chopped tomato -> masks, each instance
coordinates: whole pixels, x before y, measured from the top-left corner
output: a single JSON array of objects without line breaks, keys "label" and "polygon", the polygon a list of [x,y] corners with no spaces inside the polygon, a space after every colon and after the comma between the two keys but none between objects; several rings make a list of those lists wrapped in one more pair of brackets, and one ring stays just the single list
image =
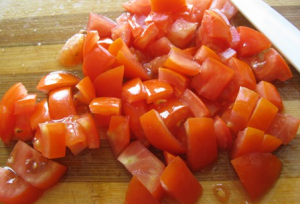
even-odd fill
[{"label": "chopped tomato", "polygon": [[166,151],[163,151],[164,159],[164,160],[167,166],[168,164],[169,166],[169,164],[172,160],[176,158],[176,156]]},{"label": "chopped tomato", "polygon": [[64,66],[74,66],[79,64],[82,63],[83,59],[83,48],[85,39],[85,35],[82,33],[78,33],[69,38],[68,40],[64,45],[61,50],[61,52],[59,58],[59,62]]},{"label": "chopped tomato", "polygon": [[155,147],[161,150],[164,150],[170,152],[170,153],[179,154],[185,153],[185,149],[174,136],[173,136],[164,123],[161,117],[157,111],[153,109],[152,109],[140,117],[141,124],[146,136],[151,144]]},{"label": "chopped tomato", "polygon": [[134,41],[134,45],[138,47],[139,48],[144,49],[155,39],[159,32],[159,30],[156,26],[155,23],[151,23],[147,25],[140,34],[140,35],[137,36]]},{"label": "chopped tomato", "polygon": [[187,76],[193,76],[199,73],[200,71],[200,65],[195,61],[193,61],[193,57],[192,56],[187,54],[183,51],[178,48],[174,47],[172,47],[167,59],[164,63],[163,66],[172,70]]},{"label": "chopped tomato", "polygon": [[250,153],[252,154],[247,154],[230,161],[232,164],[239,177],[241,182],[245,188],[249,195],[252,200],[256,200],[265,194],[274,184],[278,178],[280,174],[282,168],[282,164],[280,160],[276,156],[269,153]]},{"label": "chopped tomato", "polygon": [[120,115],[121,111],[121,99],[112,97],[100,97],[93,99],[89,106],[91,112],[95,114],[106,115],[104,116],[111,115]]},{"label": "chopped tomato", "polygon": [[197,180],[181,158],[177,156],[177,157],[172,160],[166,168],[160,178],[163,187],[166,192],[166,194],[173,198],[177,201],[183,204],[193,204],[197,202],[200,198],[202,194],[203,189],[201,185],[198,180]]},{"label": "chopped tomato", "polygon": [[71,73],[63,71],[55,71],[57,72],[52,72],[43,77],[42,78],[39,82],[37,86],[37,89],[44,92],[44,93],[48,93],[53,90],[59,88],[65,87],[74,86],[80,81],[80,78]]},{"label": "chopped tomato", "polygon": [[34,186],[41,189],[48,189],[54,186],[62,177],[67,171],[67,167],[58,163],[48,159],[40,154],[39,152],[28,145],[22,141],[18,141],[15,146],[10,156],[7,161],[7,165],[13,169],[17,174],[29,183]]},{"label": "chopped tomato", "polygon": [[41,123],[39,124],[40,134],[40,138],[35,138],[37,139],[35,143],[35,144],[41,152],[44,157],[51,159],[63,157],[64,157],[66,153],[66,124],[61,122],[58,122],[54,123]]},{"label": "chopped tomato", "polygon": [[193,78],[191,82],[191,86],[195,89],[196,89],[197,93],[202,96],[213,101],[217,99],[226,87],[232,80],[234,76],[234,71],[229,68],[220,62],[212,58],[208,58],[202,65],[200,69],[200,73]]},{"label": "chopped tomato", "polygon": [[130,141],[130,132],[129,121],[129,117],[121,116],[112,116],[109,127],[107,133],[107,137],[106,137],[109,143],[115,158],[117,158],[125,148],[129,145]]},{"label": "chopped tomato", "polygon": [[152,45],[146,48],[148,49],[152,56],[157,57],[164,55],[166,55],[170,52],[171,48],[173,45],[167,37],[163,37],[157,40],[150,44]]},{"label": "chopped tomato", "polygon": [[0,196],[0,202],[2,202],[8,204],[17,204],[15,203],[30,204],[36,202],[42,195],[44,191],[31,185],[22,178],[15,173],[14,170],[8,167],[0,167],[0,189],[1,187]]},{"label": "chopped tomato", "polygon": [[151,9],[150,0],[130,0],[126,2],[121,5],[129,12],[134,14],[147,15],[150,13]]},{"label": "chopped tomato", "polygon": [[62,119],[71,115],[76,115],[76,110],[73,101],[73,97],[71,87],[64,87],[62,88],[54,89],[49,93],[49,97],[48,101],[49,105],[49,110],[50,118],[54,120],[57,120]]},{"label": "chopped tomato", "polygon": [[222,150],[227,150],[231,149],[233,142],[232,136],[230,130],[226,124],[219,116],[215,116],[214,119],[214,127],[216,136],[217,144],[218,148]]},{"label": "chopped tomato", "polygon": [[26,87],[21,83],[17,83],[15,84],[9,88],[10,89],[6,92],[5,93],[0,102],[0,105],[2,105],[6,107],[11,113],[14,113],[15,106],[15,102],[23,98],[28,95]]},{"label": "chopped tomato", "polygon": [[237,48],[238,55],[242,57],[248,56],[252,56],[261,52],[271,47],[271,42],[261,33],[260,32],[248,27],[242,26],[238,26],[237,30],[240,36],[240,40],[239,44]]},{"label": "chopped tomato", "polygon": [[14,133],[15,119],[15,118],[12,112],[5,107],[7,106],[1,105],[0,106],[0,137],[2,142],[6,144],[10,143]]},{"label": "chopped tomato", "polygon": [[89,31],[96,30],[101,38],[108,37],[112,36],[111,35],[111,29],[115,27],[116,25],[116,23],[110,19],[106,17],[96,13],[92,13],[92,11],[89,15],[89,19],[87,25],[87,31]]},{"label": "chopped tomato", "polygon": [[208,47],[204,45],[202,45],[197,51],[194,56],[194,60],[198,62],[200,65],[203,64],[204,61],[209,58],[212,58],[216,60],[221,62],[221,60],[219,56],[211,49]]},{"label": "chopped tomato", "polygon": [[15,102],[15,105],[14,114],[26,114],[24,115],[31,114],[34,110],[35,108],[35,104],[37,95],[35,94],[28,94],[28,95],[24,97],[25,98],[19,100]]},{"label": "chopped tomato", "polygon": [[84,134],[85,132],[88,147],[91,149],[98,148],[100,147],[100,138],[99,133],[94,120],[91,114],[90,113],[86,113],[86,114],[79,116],[81,117],[77,119],[77,121],[81,126],[83,129]]},{"label": "chopped tomato", "polygon": [[210,9],[218,9],[222,12],[223,12],[225,16],[229,19],[231,19],[238,11],[236,7],[232,4],[230,0],[212,0],[212,2],[210,6]]},{"label": "chopped tomato", "polygon": [[96,98],[96,95],[94,86],[91,80],[88,76],[85,76],[76,86],[76,87],[82,95],[81,102],[87,105],[95,98]]},{"label": "chopped tomato", "polygon": [[[147,17],[145,20],[145,24],[151,24],[153,21],[159,30],[159,32],[157,36],[157,40],[158,39],[164,38],[162,42],[170,42],[166,36],[166,35],[170,28],[173,22],[172,16],[167,13],[155,12],[152,11]],[[157,42],[156,44],[159,48],[159,44]],[[155,41],[158,42],[159,40]],[[152,44],[151,48],[153,46]],[[156,55],[159,56],[159,54]],[[159,49],[154,49],[157,50]],[[162,47],[164,47],[163,45]]]},{"label": "chopped tomato", "polygon": [[30,116],[30,120],[31,128],[33,131],[37,129],[39,123],[43,123],[49,121],[50,119],[50,117],[48,103],[47,99],[46,98],[35,105],[35,109],[33,113]]},{"label": "chopped tomato", "polygon": [[88,31],[86,35],[86,38],[84,42],[83,51],[83,57],[84,59],[87,55],[88,54],[94,49],[98,46],[97,43],[99,40],[100,39],[99,34],[96,30],[90,30],[92,31]]},{"label": "chopped tomato", "polygon": [[270,153],[276,150],[282,143],[283,142],[279,139],[271,135],[267,134],[264,135],[264,136],[260,150],[260,152],[265,153],[270,152]]},{"label": "chopped tomato", "polygon": [[122,87],[124,72],[124,66],[121,66],[114,68],[107,71],[99,75],[94,81],[94,85],[96,92],[96,96],[99,97],[112,97],[121,98]]},{"label": "chopped tomato", "polygon": [[149,190],[153,197],[157,199],[161,199],[164,193],[160,181],[161,176],[166,166],[153,154],[144,146],[138,141],[134,141],[119,155],[118,159],[132,175],[137,177],[142,184]]},{"label": "chopped tomato", "polygon": [[197,172],[211,164],[217,159],[217,141],[214,127],[214,123],[212,118],[207,118],[201,117],[203,118],[188,118],[184,125],[187,135],[187,160],[188,164],[192,170],[192,171]]},{"label": "chopped tomato", "polygon": [[160,204],[160,202],[154,198],[150,191],[148,190],[138,178],[138,177],[134,175],[129,183],[126,193],[124,204],[141,204],[139,203],[148,204]]},{"label": "chopped tomato", "polygon": [[295,137],[297,133],[300,124],[300,120],[299,119],[289,115],[278,113],[277,113],[273,121],[270,126],[266,132],[267,133],[276,137],[281,140],[284,145],[286,145],[292,141]]},{"label": "chopped tomato", "polygon": [[144,85],[140,78],[137,78],[130,80],[123,84],[122,89],[122,100],[124,100],[126,102],[130,103],[146,99],[147,95]]},{"label": "chopped tomato", "polygon": [[193,22],[200,22],[202,21],[205,10],[209,9],[209,8],[211,4],[212,0],[204,0],[200,1],[196,0],[186,0],[186,3],[192,5],[192,8],[190,12],[190,20]]},{"label": "chopped tomato", "polygon": [[167,0],[163,1],[157,0],[150,0],[151,4],[151,10],[155,12],[165,12],[167,13],[175,11],[180,9],[186,6],[186,1],[184,0]]},{"label": "chopped tomato", "polygon": [[261,81],[256,85],[256,89],[255,90],[260,96],[265,98],[278,108],[278,109],[280,112],[283,108],[283,104],[282,99],[277,89],[274,85],[270,83],[265,81]]},{"label": "chopped tomato", "polygon": [[167,99],[172,96],[173,92],[173,89],[171,85],[170,84],[163,81],[160,81],[156,79],[151,79],[153,80],[148,80],[143,82],[146,92],[147,93],[146,100],[149,105],[149,103],[158,102],[156,101]]},{"label": "chopped tomato", "polygon": [[21,115],[17,114],[19,115],[15,115],[15,119],[14,134],[14,139],[18,139],[24,141],[32,141],[34,134],[31,128],[30,119],[28,115]]}]

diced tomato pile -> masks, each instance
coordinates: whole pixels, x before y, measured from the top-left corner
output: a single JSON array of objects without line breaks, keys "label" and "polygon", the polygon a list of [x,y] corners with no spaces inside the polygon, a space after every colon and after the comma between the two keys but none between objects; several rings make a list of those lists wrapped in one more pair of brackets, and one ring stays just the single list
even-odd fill
[{"label": "diced tomato pile", "polygon": [[[62,49],[59,60],[62,65],[69,66],[82,64],[83,79],[65,71],[49,73],[38,82],[37,89],[47,94],[47,99],[38,102],[36,94],[30,94],[22,83],[16,83],[3,96],[0,105],[0,138],[5,144],[18,140],[7,162],[7,167],[0,168],[0,201],[6,203],[17,203],[25,197],[30,204],[39,198],[44,191],[57,183],[68,168],[51,160],[66,156],[66,147],[76,156],[86,149],[100,148],[99,127],[107,130],[106,138],[115,157],[133,176],[129,184],[124,203],[160,203],[165,195],[182,204],[194,204],[200,199],[203,189],[193,173],[198,172],[215,162],[220,151],[227,151],[230,156],[232,165],[252,201],[262,197],[274,184],[281,172],[282,163],[272,152],[282,145],[288,145],[297,135],[300,119],[282,113],[283,107],[282,99],[272,82],[288,80],[293,76],[288,65],[263,34],[251,28],[243,26],[235,27],[230,20],[238,10],[227,0],[131,0],[123,4],[127,12],[122,14],[114,21],[95,13],[90,13],[86,31],[75,34],[66,43]],[[150,145],[162,152],[165,158],[163,162],[149,150]],[[33,148],[22,141],[32,142]]]}]

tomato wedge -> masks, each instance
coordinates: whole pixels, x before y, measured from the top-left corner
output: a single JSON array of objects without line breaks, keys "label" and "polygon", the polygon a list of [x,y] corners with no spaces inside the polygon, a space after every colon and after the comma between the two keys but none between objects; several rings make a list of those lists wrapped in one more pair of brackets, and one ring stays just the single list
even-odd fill
[{"label": "tomato wedge", "polygon": [[6,144],[8,144],[11,140],[13,136],[14,132],[15,118],[12,112],[5,107],[7,106],[1,105],[0,106],[0,137],[2,142]]}]

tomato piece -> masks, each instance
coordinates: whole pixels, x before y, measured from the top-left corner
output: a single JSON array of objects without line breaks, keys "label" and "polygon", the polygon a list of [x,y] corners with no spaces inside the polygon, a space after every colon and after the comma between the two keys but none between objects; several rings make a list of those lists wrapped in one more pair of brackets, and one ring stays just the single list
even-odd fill
[{"label": "tomato piece", "polygon": [[81,117],[77,119],[77,121],[83,128],[83,130],[86,136],[88,146],[90,149],[99,148],[100,146],[100,138],[99,133],[94,120],[91,114],[90,113],[86,113],[86,114],[79,116]]},{"label": "tomato piece", "polygon": [[2,105],[6,107],[11,113],[14,113],[15,106],[15,102],[23,98],[28,95],[26,87],[21,83],[17,83],[15,84],[9,88],[10,89],[6,92],[5,93],[0,102],[0,105]]},{"label": "tomato piece", "polygon": [[180,92],[182,93],[183,92],[187,89],[189,85],[189,81],[190,81],[187,77],[177,72],[170,69],[163,68],[159,68],[158,73],[158,79],[159,81],[163,81],[168,83],[174,87],[174,89],[176,89]]},{"label": "tomato piece", "polygon": [[93,99],[89,106],[91,112],[95,114],[106,115],[120,115],[121,109],[121,99],[112,97],[98,97],[94,99]]},{"label": "tomato piece", "polygon": [[135,15],[130,15],[128,19],[128,21],[133,37],[135,38],[139,36],[140,36],[144,29],[146,16],[142,15],[141,15],[133,14]]},{"label": "tomato piece", "polygon": [[202,194],[203,189],[201,185],[186,165],[184,161],[178,156],[174,158],[166,168],[163,173],[160,179],[163,187],[167,194],[171,197],[183,204],[193,204],[197,202],[201,196]]},{"label": "tomato piece", "polygon": [[8,167],[0,167],[0,184],[1,188],[0,197],[0,202],[2,202],[8,204],[20,203],[25,204],[29,204],[33,203],[39,199],[42,195],[43,194],[43,190],[35,187],[31,185],[19,176],[13,170]]},{"label": "tomato piece", "polygon": [[14,134],[14,139],[18,139],[24,141],[32,141],[34,134],[31,128],[30,119],[31,118],[27,115],[15,115],[15,119]]},{"label": "tomato piece", "polygon": [[232,80],[225,89],[220,98],[227,101],[233,102],[237,96],[240,86],[245,87],[249,89],[254,90],[256,86],[256,79],[254,74],[250,66],[245,62],[235,57],[233,57],[227,61],[226,65],[235,72]]},{"label": "tomato piece", "polygon": [[190,116],[191,116],[191,113],[189,108],[188,105],[187,105],[180,101],[176,99],[169,99],[165,104],[160,107],[159,107],[156,109],[160,115],[166,127],[171,128],[175,126],[178,126]]},{"label": "tomato piece", "polygon": [[147,95],[146,100],[148,104],[151,103],[155,102],[162,99],[166,99],[172,96],[173,92],[173,89],[171,85],[166,82],[162,81],[160,81],[157,79],[151,79],[153,80],[148,80],[143,82]]},{"label": "tomato piece", "polygon": [[194,60],[198,62],[199,64],[203,64],[204,61],[209,58],[212,58],[216,60],[221,62],[221,60],[219,56],[211,49],[208,47],[204,45],[202,45],[197,51],[194,56]]},{"label": "tomato piece", "polygon": [[122,4],[122,5],[129,13],[143,15],[148,15],[151,11],[151,9],[150,0],[130,0]]},{"label": "tomato piece", "polygon": [[260,32],[249,27],[241,26],[237,27],[237,29],[240,36],[240,42],[237,48],[238,55],[241,57],[250,56],[252,56],[261,52],[271,47],[271,43],[264,34],[260,33]]},{"label": "tomato piece", "polygon": [[260,98],[258,101],[256,106],[247,124],[248,127],[251,127],[259,129],[265,131],[267,130],[275,117],[278,111],[278,108],[266,99],[264,98]]},{"label": "tomato piece", "polygon": [[167,37],[163,37],[157,40],[152,43],[151,42],[151,46],[148,46],[147,49],[151,54],[152,56],[157,57],[164,55],[166,55],[170,52],[171,48],[173,45]]},{"label": "tomato piece", "polygon": [[75,86],[80,80],[80,78],[76,76],[71,73],[63,71],[55,71],[57,72],[52,72],[43,77],[42,78],[39,82],[36,88],[41,91],[45,93],[48,93],[53,90],[59,88],[70,86]]},{"label": "tomato piece", "polygon": [[170,153],[179,154],[185,153],[185,149],[171,133],[166,126],[158,112],[156,110],[152,109],[140,117],[140,121],[143,129],[150,143],[155,147],[161,150],[169,151]]},{"label": "tomato piece", "polygon": [[139,48],[144,49],[155,39],[159,32],[159,30],[156,26],[155,23],[149,23],[138,36],[134,39],[134,45]]},{"label": "tomato piece", "polygon": [[282,99],[276,87],[272,84],[268,82],[264,81],[260,81],[256,86],[256,88],[255,90],[260,96],[265,98],[278,108],[278,109],[280,112],[283,108],[283,104]]},{"label": "tomato piece", "polygon": [[7,161],[7,165],[13,169],[17,174],[29,183],[34,186],[41,189],[48,189],[54,186],[63,176],[67,172],[67,167],[58,163],[54,161],[50,160],[43,156],[39,152],[28,145],[22,141],[18,141],[15,146],[10,156]]},{"label": "tomato piece", "polygon": [[202,65],[200,71],[202,73],[200,73],[193,78],[191,82],[191,86],[196,90],[198,94],[208,99],[213,101],[217,99],[224,90],[226,87],[232,80],[234,76],[234,71],[229,68],[220,62],[212,58],[208,58]]},{"label": "tomato piece", "polygon": [[282,80],[280,81],[285,81],[289,79],[293,76],[291,71],[288,65],[281,55],[275,50],[275,49],[271,48],[267,50],[260,53],[255,57],[254,57],[250,63],[251,66],[258,80],[262,80],[266,81],[271,82],[277,79]]},{"label": "tomato piece", "polygon": [[214,122],[212,118],[207,118],[201,117],[203,118],[188,118],[184,125],[187,135],[187,160],[188,164],[192,170],[192,171],[197,172],[211,164],[217,159],[217,141],[214,126]]},{"label": "tomato piece", "polygon": [[168,165],[169,165],[172,160],[176,158],[176,156],[166,151],[163,151],[164,160],[167,166]]},{"label": "tomato piece", "polygon": [[83,49],[85,38],[86,36],[82,33],[78,33],[69,38],[62,48],[60,52],[59,59],[58,59],[61,65],[66,66],[74,66],[79,64],[82,63],[83,59]]},{"label": "tomato piece", "polygon": [[282,164],[280,160],[276,156],[269,153],[250,153],[230,161],[232,164],[239,177],[242,184],[248,193],[251,199],[255,200],[264,195],[274,184],[278,178],[280,174],[282,168]]},{"label": "tomato piece", "polygon": [[111,29],[115,27],[117,23],[108,18],[102,15],[95,13],[90,12],[86,30],[89,31],[96,30],[101,38],[110,37],[111,35]]},{"label": "tomato piece", "polygon": [[130,124],[130,128],[132,133],[133,133],[133,136],[146,146],[149,146],[149,142],[145,134],[141,125],[140,118],[141,116],[147,112],[147,104],[145,100],[141,100],[141,101],[134,102],[129,104],[130,103],[123,103],[123,107],[125,115],[128,116],[129,116],[130,120],[129,119]]},{"label": "tomato piece", "polygon": [[260,152],[265,153],[270,152],[270,153],[276,150],[282,143],[283,142],[279,139],[271,135],[267,134],[264,135],[264,136],[260,150]]},{"label": "tomato piece", "polygon": [[80,81],[76,86],[77,90],[78,89],[82,96],[80,100],[82,101],[79,101],[87,105],[95,98],[96,98],[96,95],[94,86],[90,78],[91,77],[86,76],[81,80]]},{"label": "tomato piece", "polygon": [[28,95],[24,97],[25,98],[19,100],[15,102],[15,105],[14,114],[29,114],[33,112],[35,107],[35,105],[37,94],[28,94]]},{"label": "tomato piece", "polygon": [[167,12],[165,13],[173,12],[182,8],[186,6],[186,1],[184,0],[174,0],[176,1],[171,0],[167,0],[162,2],[163,1],[157,0],[150,0],[151,4],[151,10],[155,12]]},{"label": "tomato piece", "polygon": [[260,152],[260,151],[264,137],[264,132],[261,130],[249,127],[248,127],[241,131],[237,134],[237,137],[233,145],[233,147],[231,153],[231,158],[233,159],[246,154],[254,152]]},{"label": "tomato piece", "polygon": [[188,105],[188,106],[195,117],[209,117],[211,116],[210,112],[206,106],[200,98],[194,93],[190,90],[188,89],[187,88],[181,96],[179,100]]},{"label": "tomato piece", "polygon": [[15,119],[15,118],[12,112],[5,107],[7,106],[1,105],[0,106],[0,137],[3,143],[7,144],[10,143],[14,133]]},{"label": "tomato piece", "polygon": [[115,57],[110,54],[106,49],[99,45],[98,45],[90,51],[85,57],[83,63],[83,67],[82,69],[85,76],[89,76],[92,81],[94,81],[97,76],[103,73],[108,70],[115,61]]},{"label": "tomato piece", "polygon": [[118,159],[132,175],[137,177],[139,180],[150,192],[157,200],[161,199],[164,193],[160,182],[160,178],[165,168],[165,165],[152,153],[143,145],[138,141],[134,141],[119,155]]},{"label": "tomato piece", "polygon": [[237,133],[239,131],[243,130],[246,126],[251,115],[256,106],[257,100],[258,102],[259,95],[253,91],[244,87],[241,87],[238,94],[236,99],[233,105],[231,113],[229,114],[229,118],[227,122],[228,127],[230,128],[233,133]]},{"label": "tomato piece", "polygon": [[112,97],[121,98],[122,87],[124,72],[124,66],[120,66],[115,68],[114,68],[107,71],[101,74],[96,78],[94,82],[94,86],[96,91],[96,96],[99,97]]},{"label": "tomato piece", "polygon": [[140,78],[137,78],[130,80],[123,84],[122,89],[122,100],[124,100],[126,102],[130,103],[146,99],[147,95],[144,85]]},{"label": "tomato piece", "polygon": [[126,193],[125,200],[124,204],[141,204],[139,203],[148,204],[160,204],[160,202],[154,198],[150,192],[141,182],[136,176],[135,177],[134,175],[129,183]]},{"label": "tomato piece", "polygon": [[118,23],[118,25],[114,28],[112,30],[112,38],[114,41],[118,39],[118,38],[122,39],[122,40],[125,44],[129,46],[131,43],[132,38],[131,36],[132,34],[130,24],[127,22],[121,22],[123,23]]},{"label": "tomato piece", "polygon": [[40,134],[40,138],[36,138],[35,145],[40,147],[37,148],[41,151],[42,155],[47,158],[52,159],[57,158],[64,157],[66,153],[66,124],[61,122],[56,122],[58,123],[41,123],[39,124]]},{"label": "tomato piece", "polygon": [[64,88],[60,88],[52,90],[49,94],[49,98],[48,101],[50,118],[54,120],[62,119],[71,115],[76,115],[76,111],[75,107],[73,103],[73,97],[71,87],[62,87]]},{"label": "tomato piece", "polygon": [[152,75],[156,76],[158,73],[159,68],[164,67],[164,64],[168,58],[168,56],[166,55],[162,55],[164,56],[157,57],[147,63],[144,64],[144,66],[147,70],[151,72]]},{"label": "tomato piece", "polygon": [[196,39],[196,43],[199,45],[205,45],[213,50],[218,52],[223,51],[230,47],[231,45],[232,40],[232,36],[230,31],[230,27],[227,19],[222,17],[222,15],[221,15],[215,11],[211,10],[207,10],[204,12],[203,19],[201,25],[198,29]]},{"label": "tomato piece", "polygon": [[91,51],[97,47],[97,42],[98,42],[100,38],[98,32],[95,30],[90,30],[92,31],[88,31],[86,35],[86,38],[84,42],[83,51],[83,58],[85,58]]},{"label": "tomato piece", "polygon": [[231,19],[238,11],[238,9],[230,2],[232,1],[226,0],[213,0],[210,6],[210,9],[218,9],[229,19]]},{"label": "tomato piece", "polygon": [[185,53],[181,50],[175,47],[172,47],[167,59],[164,64],[164,67],[168,68],[181,74],[188,76],[193,76],[199,73],[200,71],[200,65],[195,61],[193,61],[193,57],[192,56]]},{"label": "tomato piece", "polygon": [[99,40],[98,40],[97,44],[98,44],[108,50],[109,46],[113,43],[113,40],[109,37],[107,38],[103,38]]},{"label": "tomato piece", "polygon": [[219,116],[215,116],[214,119],[214,127],[217,143],[218,148],[222,150],[227,150],[231,149],[232,145],[233,145],[233,141],[232,136],[230,130],[226,124]]},{"label": "tomato piece", "polygon": [[43,123],[49,121],[50,121],[50,117],[48,103],[47,99],[44,99],[35,105],[35,109],[33,113],[30,116],[30,120],[31,128],[33,131],[37,129],[39,123]]},{"label": "tomato piece", "polygon": [[177,47],[182,49],[188,47],[191,43],[195,36],[198,23],[191,22],[187,21],[182,18],[179,18],[173,23],[167,34],[168,39],[170,40],[172,44],[173,44]]},{"label": "tomato piece", "polygon": [[209,9],[209,8],[211,4],[212,0],[204,0],[200,1],[196,0],[186,0],[187,4],[193,5],[192,6],[192,10],[191,8],[190,15],[191,15],[190,20],[193,22],[201,22],[203,18],[204,12],[205,10]]},{"label": "tomato piece", "polygon": [[114,156],[117,158],[125,148],[129,145],[130,141],[130,134],[129,117],[123,116],[112,116],[109,127],[108,129],[106,138],[112,150]]},{"label": "tomato piece", "polygon": [[[151,11],[150,13],[145,20],[145,24],[149,24],[153,22],[154,22],[158,29],[159,29],[159,33],[157,37],[157,39],[163,38],[165,39],[169,39],[165,37],[167,36],[166,35],[173,22],[172,16],[167,13],[164,13]],[[159,56],[158,54],[157,56]]]},{"label": "tomato piece", "polygon": [[276,137],[281,140],[284,145],[286,145],[292,141],[295,137],[297,133],[300,123],[300,119],[294,117],[289,115],[277,113],[273,121],[266,132],[267,133]]}]

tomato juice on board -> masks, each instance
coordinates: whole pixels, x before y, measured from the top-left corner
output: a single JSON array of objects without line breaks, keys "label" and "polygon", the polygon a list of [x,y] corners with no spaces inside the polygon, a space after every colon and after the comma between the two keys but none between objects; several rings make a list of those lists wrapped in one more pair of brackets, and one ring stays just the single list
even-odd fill
[{"label": "tomato juice on board", "polygon": [[[164,0],[131,0],[122,4],[127,12],[112,20],[95,12],[90,13],[85,31],[76,32],[63,46],[58,58],[62,70],[44,74],[36,83],[36,91],[19,81],[6,90],[0,102],[0,135],[3,145],[10,147],[12,151],[1,171],[0,202],[16,203],[26,195],[31,195],[29,203],[33,202],[62,179],[80,181],[76,176],[82,169],[91,178],[109,174],[113,177],[120,175],[125,182],[122,201],[126,203],[176,203],[191,204],[201,202],[208,191],[223,203],[237,198],[256,202],[266,198],[284,171],[286,159],[280,158],[280,151],[294,144],[300,121],[296,112],[286,111],[289,100],[283,93],[285,84],[292,86],[299,78],[299,74],[293,73],[288,65],[264,35],[250,27],[235,25],[233,17],[237,11],[228,0]],[[217,178],[239,182],[237,186],[243,187],[241,197],[232,191],[232,184],[220,182]],[[82,71],[78,74],[70,72],[74,66],[80,67]],[[214,187],[207,184],[208,180],[216,181]],[[8,186],[9,177],[17,180]],[[225,172],[217,169],[221,166],[226,166]],[[40,101],[41,91],[46,99]],[[97,164],[97,169],[89,167]]]}]

